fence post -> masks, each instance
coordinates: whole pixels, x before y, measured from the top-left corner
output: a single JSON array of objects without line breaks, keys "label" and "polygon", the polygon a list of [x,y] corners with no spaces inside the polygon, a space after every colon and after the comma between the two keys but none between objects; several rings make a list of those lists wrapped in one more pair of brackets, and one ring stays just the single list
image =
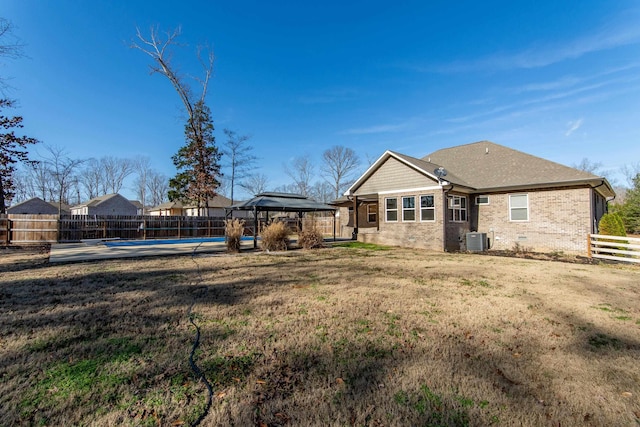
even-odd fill
[{"label": "fence post", "polygon": [[587,249],[588,257],[591,258],[592,258],[591,240],[591,235],[589,232],[587,235]]},{"label": "fence post", "polygon": [[181,219],[179,216],[178,221],[178,239],[182,238],[181,237]]}]

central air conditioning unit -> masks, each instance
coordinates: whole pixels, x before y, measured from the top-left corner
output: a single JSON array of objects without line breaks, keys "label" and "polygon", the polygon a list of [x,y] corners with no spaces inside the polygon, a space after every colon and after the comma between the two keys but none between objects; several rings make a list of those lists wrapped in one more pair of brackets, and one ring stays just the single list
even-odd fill
[{"label": "central air conditioning unit", "polygon": [[488,250],[487,239],[487,234],[478,232],[470,232],[466,234],[466,246],[468,251],[473,252],[482,252]]}]

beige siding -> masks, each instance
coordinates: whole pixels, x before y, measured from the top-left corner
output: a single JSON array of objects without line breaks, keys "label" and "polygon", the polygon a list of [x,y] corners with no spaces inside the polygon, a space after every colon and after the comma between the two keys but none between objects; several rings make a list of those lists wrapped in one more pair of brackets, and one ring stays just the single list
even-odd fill
[{"label": "beige siding", "polygon": [[[549,251],[586,252],[586,237],[591,229],[591,205],[590,196],[591,188],[578,188],[576,189],[561,189],[545,191],[535,191],[511,193],[489,194],[489,205],[474,206],[474,211],[477,211],[477,231],[486,232],[491,240],[492,249],[503,250],[514,249],[516,243],[521,247],[536,251]],[[509,194],[528,194],[529,212],[529,220],[521,222],[509,220]]]},{"label": "beige siding", "polygon": [[355,191],[355,195],[375,194],[375,193],[405,189],[417,188],[438,185],[435,181],[393,158],[389,158],[376,170],[374,174],[359,187]]}]

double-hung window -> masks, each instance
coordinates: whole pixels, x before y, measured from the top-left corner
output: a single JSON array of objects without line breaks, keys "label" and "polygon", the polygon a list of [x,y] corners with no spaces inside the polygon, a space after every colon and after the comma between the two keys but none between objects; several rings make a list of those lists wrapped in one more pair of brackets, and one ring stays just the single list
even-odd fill
[{"label": "double-hung window", "polygon": [[449,196],[449,204],[448,208],[449,216],[449,220],[456,222],[467,222],[467,198],[464,196],[454,196]]},{"label": "double-hung window", "polygon": [[385,198],[385,218],[386,222],[397,222],[398,218],[398,211],[397,198]]},{"label": "double-hung window", "polygon": [[416,216],[415,205],[415,196],[406,196],[402,198],[402,221],[415,221]]},{"label": "double-hung window", "polygon": [[510,221],[529,221],[528,208],[528,194],[514,194],[509,196],[509,209]]},{"label": "double-hung window", "polygon": [[435,221],[435,211],[434,194],[428,195],[420,195],[420,212],[421,218],[420,216],[421,221]]}]

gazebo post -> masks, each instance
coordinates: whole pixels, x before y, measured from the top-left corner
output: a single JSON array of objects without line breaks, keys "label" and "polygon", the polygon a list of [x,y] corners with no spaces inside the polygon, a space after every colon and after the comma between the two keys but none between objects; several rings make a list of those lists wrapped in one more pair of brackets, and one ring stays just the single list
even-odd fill
[{"label": "gazebo post", "polygon": [[255,250],[257,247],[258,220],[257,213],[257,206],[253,206],[254,220],[254,240],[253,245]]}]

